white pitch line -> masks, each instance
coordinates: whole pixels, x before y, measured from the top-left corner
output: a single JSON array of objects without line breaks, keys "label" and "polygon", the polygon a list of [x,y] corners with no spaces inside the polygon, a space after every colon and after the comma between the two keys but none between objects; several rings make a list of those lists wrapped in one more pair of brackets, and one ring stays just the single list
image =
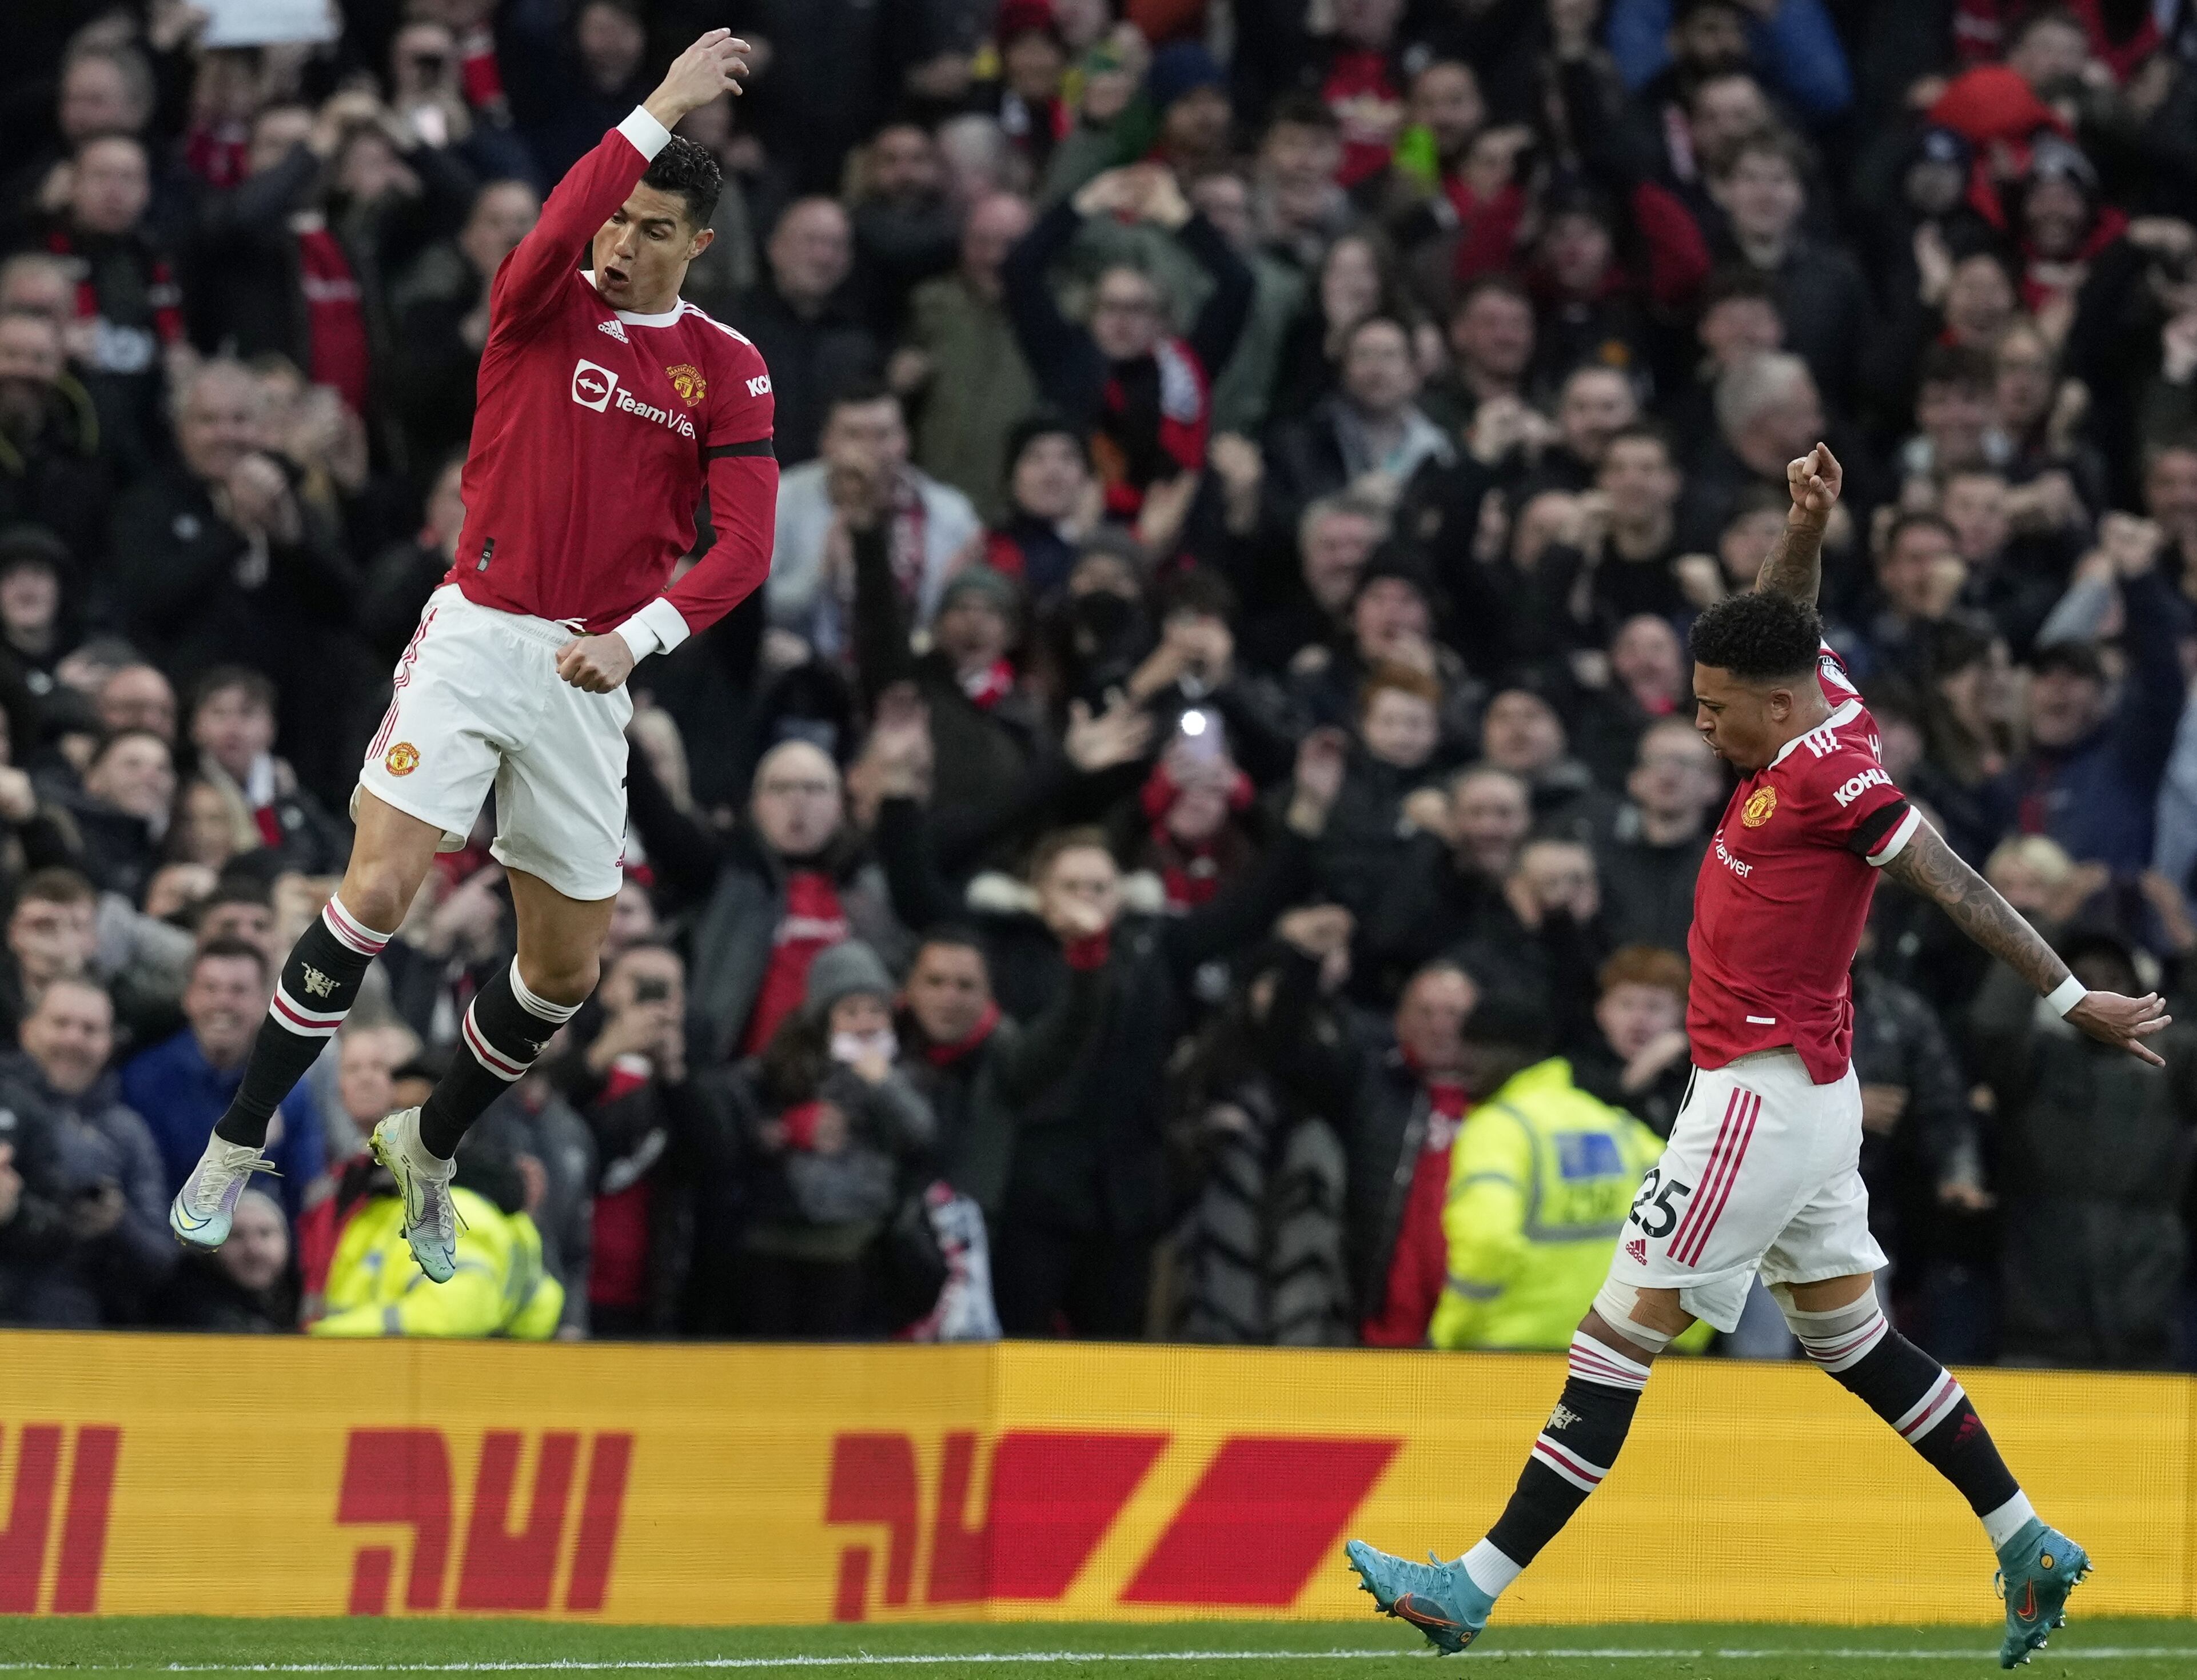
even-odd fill
[{"label": "white pitch line", "polygon": [[[0,1673],[54,1672],[154,1672],[180,1674],[461,1674],[726,1670],[762,1671],[877,1666],[934,1667],[954,1664],[1001,1666],[1070,1663],[1172,1663],[1241,1660],[1373,1660],[1425,1658],[1429,1653],[1390,1649],[1264,1650],[1227,1649],[1132,1652],[933,1653],[878,1655],[864,1654],[589,1661],[583,1659],[426,1664],[301,1663],[115,1664],[0,1662]],[[1842,1660],[1979,1660],[1988,1654],[1979,1648],[1483,1648],[1483,1657],[1620,1660],[1762,1660],[1795,1656]],[[2085,1661],[2197,1659],[2197,1647],[2130,1647],[2050,1650],[2049,1660]]]}]

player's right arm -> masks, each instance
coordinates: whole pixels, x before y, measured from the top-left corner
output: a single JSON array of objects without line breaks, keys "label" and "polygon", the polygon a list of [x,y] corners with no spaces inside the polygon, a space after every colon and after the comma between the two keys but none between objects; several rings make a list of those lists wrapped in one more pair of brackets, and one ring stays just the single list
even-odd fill
[{"label": "player's right arm", "polygon": [[1918,824],[1906,844],[1883,866],[1884,872],[1938,903],[1968,937],[2001,959],[2057,1008],[2067,1021],[2093,1038],[2123,1049],[2155,1065],[2165,1066],[2163,1058],[2142,1041],[2171,1023],[2157,994],[2134,999],[2111,993],[2084,990],[2043,936],[1924,821]]},{"label": "player's right arm", "polygon": [[1821,549],[1827,525],[1842,487],[1842,467],[1827,445],[1820,443],[1807,455],[1788,462],[1787,472],[1792,504],[1786,530],[1775,544],[1757,579],[1757,591],[1789,594],[1813,606],[1818,599],[1821,580]]},{"label": "player's right arm", "polygon": [[608,217],[629,196],[681,119],[727,91],[739,92],[738,78],[747,74],[746,43],[718,28],[704,33],[674,61],[657,89],[567,173],[548,196],[537,223],[501,266],[490,290],[491,331],[501,335],[525,327],[570,283],[576,261]]}]

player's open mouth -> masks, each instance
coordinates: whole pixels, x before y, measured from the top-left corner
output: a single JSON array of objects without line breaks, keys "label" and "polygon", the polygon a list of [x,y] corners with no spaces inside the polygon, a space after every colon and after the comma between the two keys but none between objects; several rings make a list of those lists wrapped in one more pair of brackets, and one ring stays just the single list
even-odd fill
[{"label": "player's open mouth", "polygon": [[602,272],[602,281],[606,286],[623,289],[630,279],[626,271],[615,266],[606,264]]}]

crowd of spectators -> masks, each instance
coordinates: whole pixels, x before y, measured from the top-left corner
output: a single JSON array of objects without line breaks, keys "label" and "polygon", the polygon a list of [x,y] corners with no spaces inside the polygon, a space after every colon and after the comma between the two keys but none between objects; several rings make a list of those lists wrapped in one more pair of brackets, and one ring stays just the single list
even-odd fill
[{"label": "crowd of spectators", "polygon": [[[1786,461],[1826,438],[1846,464],[1822,606],[1903,788],[2094,985],[2177,994],[2197,970],[2197,5],[2143,0],[339,0],[332,39],[223,47],[183,1],[14,0],[0,76],[0,1322],[571,1335],[1075,1335],[1418,1343],[1443,1289],[1441,1175],[1486,1077],[1561,1054],[1578,1086],[1667,1133],[1686,1088],[1685,945],[1693,878],[1730,782],[1690,725],[1689,619],[1754,577],[1784,522]],[[772,370],[782,478],[768,588],[719,625],[636,672],[628,866],[599,993],[460,1156],[477,1288],[414,1291],[364,1132],[434,1079],[475,986],[509,954],[513,917],[484,837],[440,861],[341,1037],[281,1111],[275,1161],[218,1255],[178,1257],[162,1210],[237,1081],[277,963],[340,875],[353,774],[422,605],[453,554],[489,280],[559,179],[696,32],[728,23],[755,43],[750,90],[687,121],[727,180],[688,296],[756,342]],[[1946,1358],[2197,1368],[2191,1243],[2197,1028],[2173,1027],[2158,1071],[2075,1036],[1926,905],[1885,888],[1853,977],[1867,1176],[1902,1324]],[[1727,1350],[1777,1352],[1749,1321]]]}]

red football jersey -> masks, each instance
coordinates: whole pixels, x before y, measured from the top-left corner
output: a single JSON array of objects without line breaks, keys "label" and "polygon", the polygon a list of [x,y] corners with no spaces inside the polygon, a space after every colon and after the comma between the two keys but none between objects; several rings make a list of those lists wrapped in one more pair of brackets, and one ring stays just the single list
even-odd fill
[{"label": "red football jersey", "polygon": [[1788,1046],[1799,1053],[1816,1084],[1842,1079],[1851,1062],[1852,1021],[1850,967],[1868,914],[1877,869],[1899,854],[1922,822],[1881,764],[1877,729],[1834,653],[1823,649],[1819,680],[1833,712],[1823,724],[1784,746],[1768,766],[1745,779],[1730,797],[1698,876],[1689,949],[1692,970],[1687,1026],[1695,1064],[1714,1069],[1752,1051]]},{"label": "red football jersey", "polygon": [[[548,199],[537,225],[501,264],[491,286],[490,328],[478,372],[477,410],[462,484],[466,515],[449,581],[482,606],[573,623],[591,634],[615,629],[635,614],[665,648],[713,623],[764,581],[772,548],[778,472],[772,451],[773,402],[769,374],[753,344],[687,302],[653,316],[614,310],[576,264],[597,231],[629,194],[669,134],[639,108],[574,166]],[[706,487],[716,539],[708,553],[656,604],[675,564],[694,543],[697,510]]]}]

